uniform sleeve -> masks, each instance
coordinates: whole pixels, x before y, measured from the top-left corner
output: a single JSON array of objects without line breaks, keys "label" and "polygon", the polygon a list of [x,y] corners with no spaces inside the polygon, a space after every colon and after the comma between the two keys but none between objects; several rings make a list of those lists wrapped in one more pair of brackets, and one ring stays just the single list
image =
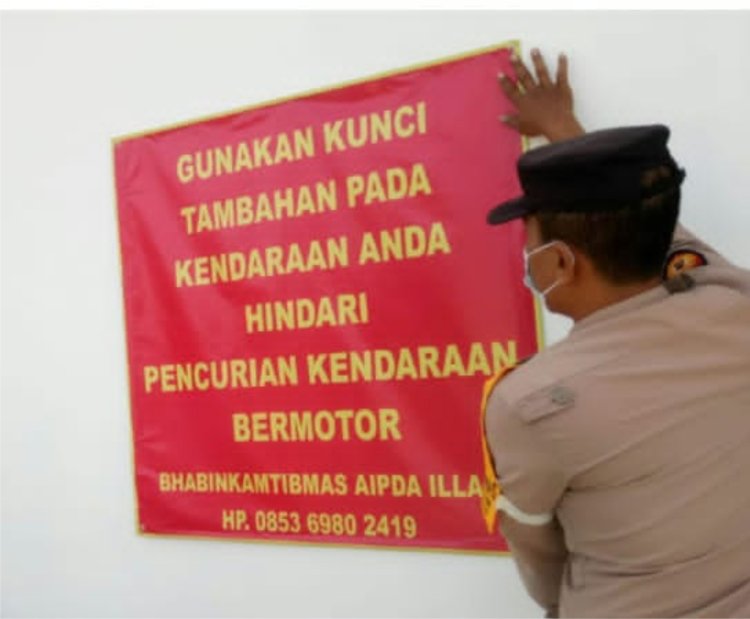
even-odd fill
[{"label": "uniform sleeve", "polygon": [[686,257],[689,262],[692,253],[697,253],[701,263],[705,261],[705,265],[697,266],[693,269],[689,269],[691,277],[695,278],[698,283],[715,284],[727,286],[746,295],[750,295],[750,271],[739,267],[730,262],[726,258],[710,245],[698,238],[682,225],[678,224],[675,231],[665,267],[665,274],[668,278],[670,272],[674,271],[675,266],[679,268]]},{"label": "uniform sleeve", "polygon": [[555,516],[555,509],[567,485],[566,477],[551,451],[541,440],[532,423],[528,424],[513,414],[502,398],[502,388],[496,388],[489,398],[486,423],[488,443],[492,453],[501,489],[501,496],[498,503],[501,531],[506,539],[525,586],[531,596],[552,616],[556,615],[562,576],[567,556],[562,530]]}]

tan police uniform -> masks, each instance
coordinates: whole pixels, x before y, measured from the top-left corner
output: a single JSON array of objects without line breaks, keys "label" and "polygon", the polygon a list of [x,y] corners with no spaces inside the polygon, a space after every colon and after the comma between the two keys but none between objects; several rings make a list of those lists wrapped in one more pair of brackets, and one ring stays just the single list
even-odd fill
[{"label": "tan police uniform", "polygon": [[503,493],[497,502],[501,526],[529,592],[551,615],[611,617],[750,616],[750,272],[735,266],[679,227],[671,250],[670,283],[598,311],[575,324],[569,336],[508,374],[490,394],[485,421],[487,438]]}]

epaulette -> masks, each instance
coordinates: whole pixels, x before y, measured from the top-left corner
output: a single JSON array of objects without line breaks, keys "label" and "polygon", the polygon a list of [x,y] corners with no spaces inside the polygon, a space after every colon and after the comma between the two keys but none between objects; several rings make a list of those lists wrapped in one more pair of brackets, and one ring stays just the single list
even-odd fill
[{"label": "epaulette", "polygon": [[662,273],[662,278],[665,282],[670,280],[695,268],[707,265],[708,262],[704,255],[694,250],[678,249],[669,254],[665,261]]}]

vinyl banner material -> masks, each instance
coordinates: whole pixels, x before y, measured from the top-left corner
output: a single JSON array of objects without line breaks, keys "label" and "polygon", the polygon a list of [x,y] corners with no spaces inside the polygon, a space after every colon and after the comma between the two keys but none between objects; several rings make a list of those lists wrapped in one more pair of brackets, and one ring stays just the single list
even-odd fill
[{"label": "vinyl banner material", "polygon": [[514,165],[521,151],[521,139],[497,119],[511,111],[496,82],[499,71],[512,72],[505,46],[114,141],[114,152],[121,247],[139,527],[142,532],[264,540],[502,552],[506,547],[498,533],[488,533],[479,506],[484,480],[479,412],[483,381],[500,369],[535,352],[539,346],[534,302],[522,284],[523,225],[519,222],[493,229],[484,222],[488,209],[519,192]]}]

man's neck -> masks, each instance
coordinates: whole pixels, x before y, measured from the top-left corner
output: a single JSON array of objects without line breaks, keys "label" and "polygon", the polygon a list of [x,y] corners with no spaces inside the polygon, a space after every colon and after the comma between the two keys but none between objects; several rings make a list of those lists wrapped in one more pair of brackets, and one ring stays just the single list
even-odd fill
[{"label": "man's neck", "polygon": [[648,281],[616,286],[603,283],[588,290],[581,297],[580,304],[569,315],[575,323],[602,309],[619,303],[653,289],[662,283],[661,277],[658,276]]}]

